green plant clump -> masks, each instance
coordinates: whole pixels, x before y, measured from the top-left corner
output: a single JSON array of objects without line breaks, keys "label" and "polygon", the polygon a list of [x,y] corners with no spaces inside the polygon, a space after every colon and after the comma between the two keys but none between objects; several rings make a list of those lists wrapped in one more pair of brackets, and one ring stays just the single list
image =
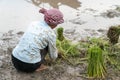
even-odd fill
[{"label": "green plant clump", "polygon": [[78,45],[79,44],[74,44],[70,41],[66,40],[60,41],[58,39],[56,43],[59,55],[59,56],[70,57],[75,57],[79,56],[80,53],[77,47]]},{"label": "green plant clump", "polygon": [[89,41],[90,44],[99,46],[102,50],[104,50],[109,47],[109,41],[101,38],[91,38]]},{"label": "green plant clump", "polygon": [[57,39],[61,41],[65,40],[64,39],[63,32],[63,28],[61,27],[57,29]]},{"label": "green plant clump", "polygon": [[120,26],[111,26],[108,31],[107,34],[108,37],[110,41],[113,45],[117,43],[118,43],[118,41],[120,33]]},{"label": "green plant clump", "polygon": [[88,70],[87,71],[88,77],[93,78],[105,78],[106,70],[104,63],[104,58],[102,53],[102,49],[101,48],[97,46],[94,46],[88,49],[89,58],[88,61]]},{"label": "green plant clump", "polygon": [[73,45],[72,41],[70,41],[66,39],[65,38],[63,35],[63,28],[61,27],[57,29],[57,39],[56,44],[58,51],[60,57],[74,57],[79,55],[79,51],[77,47],[78,45],[78,43],[75,44],[75,42]]}]

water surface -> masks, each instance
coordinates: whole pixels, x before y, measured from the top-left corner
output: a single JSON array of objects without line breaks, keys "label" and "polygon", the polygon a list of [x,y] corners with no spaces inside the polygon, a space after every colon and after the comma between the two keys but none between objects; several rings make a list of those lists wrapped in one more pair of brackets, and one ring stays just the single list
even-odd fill
[{"label": "water surface", "polygon": [[[61,26],[67,29],[70,28],[76,28],[79,32],[79,29],[97,29],[101,28],[105,29],[112,25],[118,25],[120,22],[120,17],[109,18],[105,18],[100,16],[101,13],[107,11],[105,10],[113,9],[117,8],[114,6],[119,5],[120,5],[120,0],[39,0],[41,1],[37,0],[0,0],[0,32],[6,32],[10,30],[21,31],[25,31],[28,25],[33,21],[42,20],[43,16],[43,15],[38,13],[39,9],[42,7],[49,9],[53,7],[58,8],[62,11],[64,15],[65,23],[64,23],[58,26]],[[72,22],[80,23],[78,24],[76,24]]]}]

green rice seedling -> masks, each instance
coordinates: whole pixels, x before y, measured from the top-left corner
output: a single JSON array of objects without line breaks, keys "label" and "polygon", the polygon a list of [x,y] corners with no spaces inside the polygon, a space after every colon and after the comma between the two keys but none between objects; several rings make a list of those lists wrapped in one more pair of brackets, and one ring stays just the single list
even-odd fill
[{"label": "green rice seedling", "polygon": [[80,45],[76,43],[76,45],[74,42],[74,44],[70,41],[69,40],[65,40],[61,41],[57,40],[56,45],[58,50],[59,56],[62,55],[66,56],[67,57],[75,57],[79,56],[80,53],[78,47],[76,46]]},{"label": "green rice seedling", "polygon": [[74,65],[76,64],[69,60],[71,59],[68,58],[73,57],[79,57],[77,56],[81,54],[80,53],[78,49],[77,48],[77,44],[72,44],[71,41],[65,40],[61,41],[57,40],[56,44],[58,51],[58,57],[64,59],[65,60],[72,65]]},{"label": "green rice seedling", "polygon": [[65,39],[65,37],[63,35],[63,28],[58,28],[57,31],[57,37],[56,44],[58,51],[58,57],[61,58],[65,59],[66,60],[70,63],[71,63],[68,58],[69,57],[75,57],[79,56],[80,53],[78,47],[79,43],[72,43],[72,41]]},{"label": "green rice seedling", "polygon": [[[107,55],[106,55],[106,60],[108,64],[108,66],[112,66],[114,69],[116,69],[120,71],[120,43],[118,43],[114,45],[112,47],[110,46],[111,48],[108,51]],[[114,49],[113,51],[112,49]],[[114,47],[114,48],[113,48]],[[112,51],[111,50],[112,50]]]},{"label": "green rice seedling", "polygon": [[90,44],[99,46],[100,48],[104,50],[108,48],[110,45],[109,46],[109,41],[105,39],[101,38],[91,38],[89,41]]},{"label": "green rice seedling", "polygon": [[88,56],[89,54],[88,60],[88,64],[87,73],[89,78],[105,78],[105,74],[107,73],[106,70],[104,62],[104,57],[103,56],[102,49],[101,48],[97,46],[94,46],[88,49]]},{"label": "green rice seedling", "polygon": [[[65,58],[65,53],[64,55],[65,51],[63,47],[65,47],[66,40],[65,39],[63,35],[63,29],[64,28],[60,27],[58,28],[57,29],[57,38],[56,43],[58,51],[58,56],[63,58],[64,56]],[[63,42],[63,40],[64,40],[64,41]]]},{"label": "green rice seedling", "polygon": [[64,51],[65,53],[65,51],[62,47],[61,40],[60,42],[57,38],[56,43],[56,44],[58,51],[58,57],[62,58],[65,57]]},{"label": "green rice seedling", "polygon": [[59,28],[57,28],[57,42],[56,42],[58,50],[59,53],[65,56],[69,56],[73,57],[78,55],[79,53],[79,51],[77,47],[78,45],[78,43],[75,44],[75,42],[73,45],[72,41],[65,39],[65,37],[63,35],[63,30],[65,30],[61,27]]},{"label": "green rice seedling", "polygon": [[57,39],[61,41],[65,40],[64,39],[63,32],[63,28],[61,27],[60,26],[57,30]]},{"label": "green rice seedling", "polygon": [[77,44],[71,44],[70,46],[65,53],[67,53],[65,54],[71,57],[77,57],[81,54],[80,53],[77,47],[79,45]]}]

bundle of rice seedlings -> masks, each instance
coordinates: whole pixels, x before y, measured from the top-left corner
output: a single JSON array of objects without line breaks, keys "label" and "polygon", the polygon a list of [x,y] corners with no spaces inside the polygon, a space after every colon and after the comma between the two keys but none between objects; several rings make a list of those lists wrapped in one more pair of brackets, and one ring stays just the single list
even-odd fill
[{"label": "bundle of rice seedlings", "polygon": [[60,26],[57,30],[57,39],[61,41],[65,40],[64,39],[63,32],[63,28],[61,27]]},{"label": "bundle of rice seedlings", "polygon": [[89,56],[88,63],[87,73],[89,78],[105,78],[105,74],[107,73],[106,70],[104,63],[104,59],[103,55],[102,50],[101,48],[97,46],[94,46],[90,48],[89,47],[88,52]]},{"label": "bundle of rice seedlings", "polygon": [[109,38],[111,44],[112,42],[113,46],[114,44],[118,43],[118,41],[120,33],[120,26],[111,26],[108,31],[107,34],[108,39]]},{"label": "bundle of rice seedlings", "polygon": [[74,44],[76,43],[72,43],[72,41],[65,39],[65,37],[63,35],[63,27],[62,29],[61,27],[57,29],[57,39],[56,43],[58,51],[60,58],[61,56],[64,57],[62,56],[67,57],[74,57],[78,55],[79,55],[79,51],[77,47],[78,45],[78,43]]}]

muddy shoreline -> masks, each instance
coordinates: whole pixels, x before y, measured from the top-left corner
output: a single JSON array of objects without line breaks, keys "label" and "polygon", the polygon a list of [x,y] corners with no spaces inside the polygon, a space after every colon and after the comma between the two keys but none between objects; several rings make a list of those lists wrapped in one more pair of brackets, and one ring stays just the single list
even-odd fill
[{"label": "muddy shoreline", "polygon": [[[54,63],[50,65],[49,64],[49,69],[41,72],[35,72],[30,74],[26,73],[24,73],[16,71],[16,70],[13,66],[11,62],[11,54],[12,50],[16,45],[19,41],[19,40],[23,34],[25,32],[19,32],[15,33],[14,31],[9,31],[9,32],[2,34],[2,36],[0,38],[0,75],[1,73],[0,78],[0,80],[89,80],[83,76],[86,72],[86,64],[82,64],[75,66],[70,65],[65,62],[66,61],[62,61],[59,63]],[[112,70],[111,68],[107,71],[111,74],[109,74],[107,79],[105,80],[119,80],[120,78],[119,72],[120,73],[119,71]],[[72,40],[76,40],[80,41],[76,38],[75,34],[77,34],[75,30],[71,29],[72,30],[65,30],[64,34],[67,36],[69,35],[69,37],[68,38]],[[92,36],[91,37],[96,35],[93,30],[85,30],[90,33],[91,33]],[[101,32],[105,34],[106,31],[102,30],[99,30],[99,32]],[[83,39],[86,40],[85,36]],[[83,35],[82,33],[81,35]],[[101,36],[103,36],[102,34]],[[80,37],[80,34],[79,35]]]}]

